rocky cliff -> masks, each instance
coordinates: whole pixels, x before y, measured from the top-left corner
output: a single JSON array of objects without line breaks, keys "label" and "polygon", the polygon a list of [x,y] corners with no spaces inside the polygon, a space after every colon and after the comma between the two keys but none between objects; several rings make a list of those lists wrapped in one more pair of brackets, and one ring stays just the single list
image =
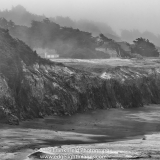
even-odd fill
[{"label": "rocky cliff", "polygon": [[76,112],[81,112],[91,109],[102,108],[100,109],[115,108],[120,108],[139,107],[149,103],[160,103],[160,68],[151,68],[119,67],[108,69],[102,76],[97,76],[91,73],[71,68],[58,63],[51,62],[41,58],[26,45],[21,41],[12,38],[9,34],[7,30],[0,29],[0,103],[0,118],[12,124],[18,124],[19,120],[32,119],[30,118],[42,117],[46,115],[56,114],[61,115],[70,115]]}]

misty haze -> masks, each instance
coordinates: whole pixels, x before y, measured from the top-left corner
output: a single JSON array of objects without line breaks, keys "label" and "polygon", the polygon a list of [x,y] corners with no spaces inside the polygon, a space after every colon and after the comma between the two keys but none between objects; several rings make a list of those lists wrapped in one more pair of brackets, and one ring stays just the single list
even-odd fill
[{"label": "misty haze", "polygon": [[44,159],[85,160],[113,159],[117,160],[122,159],[139,159],[143,160],[160,159],[160,115],[160,21],[159,17],[160,13],[160,0],[44,0],[6,0],[0,3],[0,141],[0,160],[37,160]]}]

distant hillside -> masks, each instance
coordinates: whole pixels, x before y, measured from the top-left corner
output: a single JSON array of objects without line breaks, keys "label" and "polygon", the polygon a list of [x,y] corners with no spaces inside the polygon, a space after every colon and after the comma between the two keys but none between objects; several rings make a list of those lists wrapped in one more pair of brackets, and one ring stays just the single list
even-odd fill
[{"label": "distant hillside", "polygon": [[[83,31],[89,32],[96,36],[102,33],[106,36],[114,40],[120,40],[120,39],[116,33],[114,32],[110,26],[104,23],[96,22],[85,20],[74,21],[68,17],[64,17],[59,16],[55,17],[50,17],[49,19],[54,22],[64,27],[71,27],[75,29],[77,29],[77,28]],[[41,21],[47,17],[44,15],[39,15],[33,14],[27,11],[23,6],[19,5],[15,7],[14,8],[13,6],[11,10],[0,11],[0,17],[4,18],[9,21],[10,20],[19,25],[21,25],[30,26],[32,21],[32,20]]]},{"label": "distant hillside", "polygon": [[42,21],[32,21],[31,27],[16,25],[14,22],[10,21],[5,20],[7,19],[1,18],[0,21],[0,27],[4,28],[9,30],[10,34],[15,38],[17,38],[23,41],[27,44],[32,48],[40,48],[45,49],[56,50],[58,55],[61,57],[66,58],[79,58],[83,59],[90,58],[109,58],[109,55],[105,53],[98,51],[95,50],[96,46],[98,45],[96,39],[96,37],[93,37],[91,33],[81,31],[78,29],[63,27],[53,22],[52,22],[48,19],[47,18]]},{"label": "distant hillside", "polygon": [[19,25],[23,25],[30,26],[32,20],[35,20],[40,21],[44,19],[45,18],[47,18],[43,15],[39,16],[40,15],[33,14],[27,11],[23,6],[19,5],[15,7],[11,7],[13,8],[10,10],[0,11],[0,17],[4,18],[9,21],[10,20],[11,20],[15,23]]},{"label": "distant hillside", "polygon": [[[134,57],[133,53],[134,54],[139,54],[143,56],[155,56],[152,52],[148,51],[150,44],[146,43],[146,45],[142,47],[145,51],[142,55],[142,51],[139,49],[135,49],[135,45],[131,45],[125,42],[117,42],[107,37],[102,34],[96,37],[92,36],[92,34],[88,32],[80,31],[79,29],[75,29],[67,27],[62,27],[46,18],[42,21],[32,21],[31,27],[17,25],[12,21],[8,21],[4,18],[0,18],[0,27],[4,28],[9,30],[10,34],[15,38],[17,38],[23,41],[33,49],[42,51],[43,52],[38,54],[44,57],[50,49],[50,54],[53,54],[53,56],[57,56],[61,58],[90,59],[111,58],[120,57],[124,58]],[[152,44],[153,48],[151,50],[156,52],[156,56],[159,55],[155,48],[154,44]],[[150,52],[149,54],[145,54],[145,53]]]}]

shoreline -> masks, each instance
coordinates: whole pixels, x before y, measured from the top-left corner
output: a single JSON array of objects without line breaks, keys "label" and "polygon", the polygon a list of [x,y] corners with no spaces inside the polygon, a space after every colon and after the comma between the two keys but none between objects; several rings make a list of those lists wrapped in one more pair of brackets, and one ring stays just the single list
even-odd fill
[{"label": "shoreline", "polygon": [[[160,123],[157,121],[158,117],[155,117],[155,113],[159,114],[160,110],[159,105],[151,105],[144,108],[140,108],[135,110],[123,109],[117,109],[103,110],[95,110],[90,113],[81,114],[77,114],[72,117],[68,116],[67,119],[63,117],[49,116],[42,119],[37,119],[21,122],[19,126],[5,125],[1,125],[0,140],[1,140],[0,151],[0,155],[2,158],[2,160],[11,159],[21,160],[25,160],[27,156],[31,154],[41,148],[49,147],[66,146],[76,146],[93,147],[100,148],[107,147],[109,150],[119,152],[117,151],[126,150],[125,154],[127,155],[131,151],[137,152],[137,150],[146,154],[148,152],[153,154],[152,151],[158,152],[158,149],[160,145],[160,128],[156,131],[152,130]],[[145,134],[140,134],[139,129],[143,131],[142,127],[136,130],[135,130],[134,126],[138,123],[140,127],[144,122],[149,123],[153,121],[152,119],[153,117],[155,122],[153,127],[152,123],[146,128]],[[117,131],[117,135],[121,135],[125,134],[127,136],[123,138],[114,137]],[[104,122],[106,126],[106,134],[99,134],[104,130],[103,128]],[[136,136],[130,136],[126,137],[133,131]],[[123,125],[131,131],[129,132],[123,129]],[[93,133],[93,130],[100,130],[97,134]],[[99,119],[96,124],[97,126],[94,125],[97,118]],[[84,125],[85,120],[87,122],[87,126]],[[124,122],[130,120],[131,122],[124,123]],[[117,117],[112,115],[120,115]],[[81,124],[80,129],[78,124]],[[103,115],[107,118],[105,120]],[[113,157],[117,155],[112,154]],[[146,114],[142,114],[143,111]],[[67,124],[64,124],[64,120]],[[111,120],[114,123],[110,123]],[[82,132],[83,129],[86,132]],[[113,132],[109,131],[113,129]],[[133,125],[131,129],[131,124]],[[91,130],[86,130],[89,128]],[[150,149],[150,144],[152,145]]]}]

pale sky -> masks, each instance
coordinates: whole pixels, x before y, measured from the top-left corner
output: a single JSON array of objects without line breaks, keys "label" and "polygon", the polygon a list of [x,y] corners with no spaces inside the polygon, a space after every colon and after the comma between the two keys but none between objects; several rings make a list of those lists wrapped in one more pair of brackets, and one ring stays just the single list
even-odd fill
[{"label": "pale sky", "polygon": [[148,30],[156,34],[160,34],[160,0],[0,0],[0,10],[7,9],[11,9],[11,7],[20,4],[24,6],[27,10],[33,13],[40,14],[44,14],[49,17],[62,16],[68,16],[75,20],[81,19],[85,19],[97,21],[104,22],[111,26],[118,34],[121,29],[139,29],[140,31],[144,31]]}]

